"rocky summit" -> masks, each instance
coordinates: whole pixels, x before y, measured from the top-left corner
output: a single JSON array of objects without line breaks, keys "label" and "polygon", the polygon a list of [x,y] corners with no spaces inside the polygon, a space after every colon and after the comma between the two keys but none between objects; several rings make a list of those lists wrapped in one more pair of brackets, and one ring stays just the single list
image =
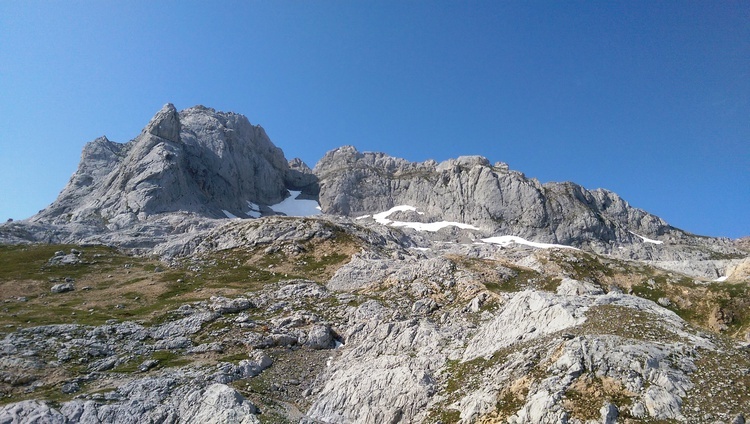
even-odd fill
[{"label": "rocky summit", "polygon": [[750,252],[749,242],[693,235],[629,204],[613,192],[566,183],[543,183],[480,156],[416,163],[347,146],[328,152],[313,169],[298,159],[287,160],[262,129],[241,115],[198,106],[178,112],[171,104],[164,106],[134,139],[121,145],[102,136],[86,145],[77,170],[54,203],[27,220],[0,224],[0,423],[635,423],[640,422],[743,423],[750,412]]}]

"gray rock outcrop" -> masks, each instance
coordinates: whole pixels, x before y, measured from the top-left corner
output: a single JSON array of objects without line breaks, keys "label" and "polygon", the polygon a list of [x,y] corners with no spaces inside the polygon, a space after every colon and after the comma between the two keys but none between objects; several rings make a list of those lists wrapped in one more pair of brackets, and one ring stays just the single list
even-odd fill
[{"label": "gray rock outcrop", "polygon": [[287,196],[287,188],[302,189],[315,183],[315,179],[301,161],[292,161],[292,169],[280,149],[273,145],[262,127],[252,125],[243,115],[221,112],[198,106],[178,112],[172,104],[166,104],[152,119],[138,137],[125,144],[115,143],[102,136],[84,147],[79,167],[56,201],[32,218],[32,222],[58,224],[78,223],[112,231],[130,227],[154,215],[178,212],[186,212],[213,218],[225,218],[225,211],[246,218],[250,202],[261,205],[278,203]]},{"label": "gray rock outcrop", "polygon": [[[603,189],[589,190],[572,183],[540,183],[500,162],[493,164],[481,156],[463,156],[440,163],[430,160],[418,164],[381,153],[363,153],[348,145],[328,152],[312,170],[299,159],[286,160],[282,151],[273,145],[261,126],[252,125],[244,116],[197,106],[179,112],[169,103],[158,112],[135,139],[121,145],[102,137],[86,145],[77,171],[55,201],[30,220],[0,224],[0,243],[94,243],[114,245],[144,253],[175,254],[199,236],[221,225],[227,217],[252,218],[280,213],[269,208],[286,198],[291,190],[302,192],[296,199],[318,200],[324,213],[354,217],[379,213],[400,205],[412,205],[417,211],[396,211],[389,219],[428,224],[445,221],[463,224],[429,235],[433,240],[475,240],[480,237],[510,235],[537,242],[569,245],[626,259],[647,260],[669,269],[708,279],[729,275],[726,264],[715,260],[746,258],[741,244],[722,239],[696,236],[670,226],[660,218],[633,207],[616,194]],[[738,271],[732,279],[747,280],[747,271]]]},{"label": "gray rock outcrop", "polygon": [[54,286],[50,289],[52,293],[63,293],[75,290],[74,284],[73,283],[65,282],[67,283],[62,283],[54,285]]},{"label": "gray rock outcrop", "polygon": [[[415,207],[424,215],[421,220],[458,222],[475,226],[490,234],[513,235],[536,241],[590,248],[596,252],[641,259],[681,260],[685,257],[707,259],[711,251],[738,253],[729,240],[698,238],[673,227],[658,217],[631,206],[616,194],[603,189],[589,190],[569,182],[543,184],[511,169],[504,163],[491,164],[487,159],[479,156],[464,156],[439,163],[431,160],[418,163],[392,157],[382,153],[360,152],[350,145],[329,152],[319,161],[314,170],[320,181],[320,204],[324,212],[355,217],[384,212],[395,206],[408,205]],[[665,245],[696,245],[687,255],[682,248],[682,257]]]},{"label": "gray rock outcrop", "polygon": [[[258,418],[280,416],[288,421],[308,423],[475,422],[616,422],[623,419],[699,422],[727,421],[745,411],[743,386],[747,373],[746,347],[697,329],[660,303],[626,293],[628,287],[610,286],[618,280],[654,278],[654,291],[676,282],[684,289],[701,290],[701,283],[691,284],[664,272],[655,277],[648,266],[572,250],[535,250],[530,246],[446,243],[404,238],[400,230],[370,222],[327,217],[303,218],[271,217],[258,220],[233,220],[185,245],[182,255],[170,258],[177,270],[182,260],[209,278],[218,269],[208,263],[222,249],[234,249],[288,261],[312,254],[316,244],[337,248],[354,257],[322,280],[295,278],[247,285],[247,291],[204,294],[201,299],[175,306],[151,324],[112,320],[97,326],[72,324],[37,326],[8,330],[0,345],[0,389],[19,395],[26,388],[51,388],[65,399],[55,404],[25,399],[0,407],[0,422],[257,422]],[[598,266],[626,274],[608,276],[591,271]],[[721,394],[725,403],[702,401]],[[60,374],[61,369],[77,369],[76,374]],[[423,243],[419,249],[402,241]]]}]

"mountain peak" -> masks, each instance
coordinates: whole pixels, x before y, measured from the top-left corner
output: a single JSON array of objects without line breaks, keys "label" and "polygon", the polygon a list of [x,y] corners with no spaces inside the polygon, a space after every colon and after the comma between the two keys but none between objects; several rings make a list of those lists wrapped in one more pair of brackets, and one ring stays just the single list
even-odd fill
[{"label": "mountain peak", "polygon": [[123,229],[156,215],[175,212],[187,212],[210,218],[223,218],[228,213],[238,216],[247,216],[248,202],[258,205],[275,204],[288,196],[287,188],[302,190],[315,182],[310,172],[297,164],[299,169],[291,170],[281,150],[274,146],[262,128],[252,125],[243,115],[219,112],[200,105],[180,112],[170,103],[160,109],[136,139],[122,145],[101,137],[86,145],[78,170],[54,203],[31,219],[36,222],[57,223],[83,223],[109,230]]},{"label": "mountain peak", "polygon": [[[414,162],[377,152],[361,152],[351,144],[326,152],[312,171],[300,160],[287,161],[282,151],[272,143],[261,126],[252,124],[241,114],[219,111],[199,105],[178,112],[173,104],[166,104],[153,117],[138,137],[126,144],[113,143],[104,136],[85,146],[78,170],[55,202],[30,220],[50,224],[81,224],[96,228],[98,232],[123,231],[170,214],[193,214],[196,218],[253,217],[274,213],[269,207],[286,199],[291,191],[298,192],[302,199],[318,201],[323,213],[352,217],[381,214],[392,209],[408,207],[421,224],[452,222],[480,233],[465,236],[470,238],[504,235],[523,238],[534,242],[566,245],[627,258],[670,260],[703,254],[699,248],[687,253],[664,246],[699,245],[723,254],[730,250],[715,239],[699,239],[669,225],[658,217],[631,206],[616,194],[602,189],[590,191],[574,183],[540,183],[498,161],[495,165],[482,155],[461,156],[438,163],[433,160]],[[408,212],[394,214],[395,219],[409,219]],[[159,230],[166,235],[175,229]]]},{"label": "mountain peak", "polygon": [[144,130],[145,132],[172,142],[179,142],[180,126],[180,121],[178,113],[175,107],[172,103],[167,103],[156,113]]}]

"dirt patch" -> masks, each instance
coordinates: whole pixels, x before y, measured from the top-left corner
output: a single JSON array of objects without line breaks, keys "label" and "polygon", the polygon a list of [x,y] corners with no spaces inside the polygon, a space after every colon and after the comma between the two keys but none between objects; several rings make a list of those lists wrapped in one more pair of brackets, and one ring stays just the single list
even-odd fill
[{"label": "dirt patch", "polygon": [[563,404],[564,408],[570,412],[571,417],[583,420],[594,419],[599,418],[600,413],[599,409],[608,402],[620,406],[631,403],[630,399],[637,395],[629,391],[618,381],[609,377],[598,377],[590,375],[583,375],[573,382],[564,395]]}]

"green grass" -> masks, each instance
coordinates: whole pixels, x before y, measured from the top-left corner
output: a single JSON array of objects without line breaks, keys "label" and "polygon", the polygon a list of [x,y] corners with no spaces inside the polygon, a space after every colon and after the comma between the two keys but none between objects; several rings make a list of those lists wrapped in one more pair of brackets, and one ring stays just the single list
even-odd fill
[{"label": "green grass", "polygon": [[[657,302],[659,298],[668,298],[672,302],[667,307],[686,321],[704,328],[708,327],[710,316],[717,307],[729,319],[726,323],[728,327],[727,333],[741,339],[750,328],[750,285],[743,283],[713,282],[705,284],[698,284],[691,278],[684,276],[672,276],[650,269],[650,277],[631,287],[633,294],[652,301]],[[674,300],[682,299],[681,303]]]},{"label": "green grass", "polygon": [[743,283],[713,283],[709,286],[709,290],[718,296],[718,305],[725,313],[731,315],[731,320],[728,324],[730,333],[742,330],[747,330],[750,326],[750,285]]},{"label": "green grass", "polygon": [[[517,292],[533,288],[540,288],[537,286],[550,286],[555,284],[548,281],[539,273],[531,269],[523,268],[514,268],[515,275],[507,280],[489,282],[485,282],[485,287],[489,290],[497,293],[508,292]],[[559,281],[557,283],[559,286]]]},{"label": "green grass", "polygon": [[324,270],[328,267],[342,264],[349,259],[349,256],[342,254],[335,253],[317,259],[311,255],[307,255],[301,258],[305,263],[301,268],[302,273],[310,278],[309,274],[315,275],[319,274],[321,270]]},{"label": "green grass", "polygon": [[[497,293],[509,293],[522,291],[528,289],[535,289],[550,290],[554,291],[560,283],[560,279],[548,279],[535,270],[485,259],[481,259],[453,256],[448,258],[458,267],[467,269],[473,273],[479,282],[483,283],[487,290]],[[498,273],[498,269],[504,269],[503,273],[511,273],[512,275],[504,278]]]},{"label": "green grass", "polygon": [[190,364],[192,361],[188,358],[182,355],[169,350],[160,350],[152,353],[150,360],[151,359],[158,360],[159,364],[156,366],[161,368],[176,367],[184,366]]},{"label": "green grass", "polygon": [[[480,357],[464,362],[457,360],[451,360],[447,361],[439,377],[442,381],[443,387],[442,393],[445,397],[438,406],[431,411],[426,421],[434,423],[441,421],[445,423],[458,421],[458,412],[446,407],[468,393],[487,383],[484,379],[488,370],[503,367],[512,355],[517,352],[539,343],[539,339],[501,348],[494,353],[488,358]],[[499,393],[498,400],[493,413],[503,417],[507,417],[517,412],[525,402],[525,394],[528,389],[521,389],[521,398],[516,397],[519,393],[513,393],[508,390]],[[540,357],[534,357],[531,363],[526,365],[525,373],[515,375],[514,379],[529,378],[529,385],[541,378],[545,375],[544,366],[538,362]]]},{"label": "green grass", "polygon": [[39,399],[43,399],[54,407],[60,407],[62,403],[73,400],[75,396],[85,391],[85,384],[79,383],[81,391],[69,394],[62,393],[62,384],[57,384],[39,387],[32,391],[27,393],[23,393],[15,394],[10,397],[0,397],[0,406],[25,400]]},{"label": "green grass", "polygon": [[237,353],[227,354],[219,357],[217,361],[220,362],[226,362],[237,363],[242,360],[249,359],[248,353],[246,352],[239,352],[241,353]]},{"label": "green grass", "polygon": [[640,284],[632,286],[633,293],[637,296],[656,302],[660,298],[667,296],[666,290],[662,289],[662,285],[657,284],[649,285],[648,281],[645,281]]},{"label": "green grass", "polygon": [[163,368],[180,367],[188,365],[192,363],[192,360],[188,357],[169,350],[158,350],[147,356],[137,356],[124,363],[121,364],[114,368],[111,372],[128,374],[140,372],[139,367],[144,361],[150,359],[157,360],[160,362],[151,370]]},{"label": "green grass", "polygon": [[[83,247],[71,245],[59,245],[33,244],[31,245],[0,245],[0,281],[13,280],[46,280],[52,277],[65,277],[78,278],[94,270],[105,271],[126,263],[131,258],[112,248],[101,246]],[[67,255],[71,249],[76,249],[84,253],[80,257],[84,263],[65,265],[49,265],[48,262],[57,251],[64,251]]]},{"label": "green grass", "polygon": [[438,423],[449,424],[458,423],[460,420],[460,411],[452,409],[441,409],[430,412],[430,414],[425,420],[426,423]]},{"label": "green grass", "polygon": [[601,305],[590,308],[586,314],[587,320],[579,326],[568,330],[570,333],[578,335],[587,334],[608,334],[624,338],[652,342],[685,342],[681,337],[661,324],[661,319],[653,314],[627,307],[615,305]]},{"label": "green grass", "polygon": [[[196,286],[176,284],[176,279],[190,277],[192,273],[179,269],[156,273],[156,267],[167,268],[165,264],[149,258],[129,256],[109,247],[101,246],[41,245],[0,245],[0,297],[5,296],[0,304],[0,324],[5,329],[40,325],[70,323],[86,325],[101,325],[110,319],[125,320],[149,319],[191,299],[189,294]],[[80,258],[84,263],[64,265],[49,265],[49,260],[58,251],[70,252],[73,248],[81,252]],[[50,287],[64,280],[66,276],[75,279],[75,291],[57,294],[50,293]],[[140,292],[149,285],[155,285],[152,296]],[[26,297],[26,302],[18,301],[19,297]],[[167,291],[160,293],[166,285]]]},{"label": "green grass", "polygon": [[560,262],[563,267],[568,269],[572,273],[572,277],[578,280],[585,280],[594,282],[598,282],[606,277],[610,277],[614,275],[614,270],[599,258],[593,255],[579,254],[575,256],[575,260],[563,261]]}]

